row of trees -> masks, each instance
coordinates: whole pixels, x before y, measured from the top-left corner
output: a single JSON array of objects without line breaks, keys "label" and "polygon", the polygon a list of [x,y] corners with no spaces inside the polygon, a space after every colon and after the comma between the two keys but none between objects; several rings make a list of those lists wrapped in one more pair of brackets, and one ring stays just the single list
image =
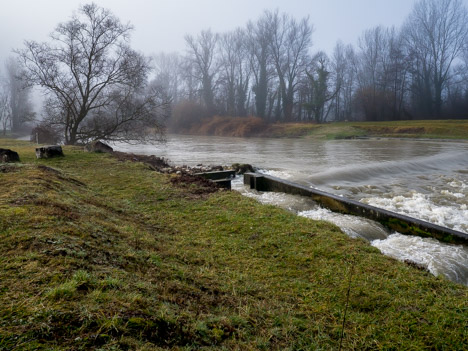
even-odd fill
[{"label": "row of trees", "polygon": [[366,30],[359,39],[357,47],[339,42],[330,56],[323,52],[311,53],[313,27],[307,18],[298,20],[288,15],[267,11],[256,21],[250,21],[246,26],[224,34],[217,34],[208,29],[196,36],[186,35],[186,54],[161,54],[155,57],[157,72],[154,84],[162,86],[176,103],[192,102],[203,106],[205,115],[259,116],[268,120],[283,121],[317,121],[361,119],[366,120],[390,120],[424,118],[466,118],[468,114],[468,79],[466,72],[468,61],[468,17],[466,9],[460,0],[419,0],[401,28],[385,28],[381,26]]},{"label": "row of trees", "polygon": [[12,58],[5,62],[3,73],[0,69],[0,128],[5,136],[7,129],[13,132],[17,132],[21,130],[25,123],[33,121],[35,117],[34,110],[31,101],[31,88],[24,85],[20,77],[21,75],[21,66]]}]

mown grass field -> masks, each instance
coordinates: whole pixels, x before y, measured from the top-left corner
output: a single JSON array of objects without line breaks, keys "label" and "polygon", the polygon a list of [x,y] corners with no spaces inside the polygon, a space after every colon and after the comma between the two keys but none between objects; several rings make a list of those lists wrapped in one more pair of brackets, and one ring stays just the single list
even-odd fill
[{"label": "mown grass field", "polygon": [[22,163],[0,167],[0,350],[339,350],[344,315],[347,308],[342,350],[463,350],[468,348],[468,289],[384,256],[364,241],[350,239],[331,224],[301,218],[275,207],[262,205],[235,192],[221,190],[210,194],[194,184],[171,182],[171,177],[152,171],[144,164],[118,161],[110,155],[85,153],[78,147],[64,147],[65,158],[35,160],[33,144],[0,138],[0,147],[19,151]]}]

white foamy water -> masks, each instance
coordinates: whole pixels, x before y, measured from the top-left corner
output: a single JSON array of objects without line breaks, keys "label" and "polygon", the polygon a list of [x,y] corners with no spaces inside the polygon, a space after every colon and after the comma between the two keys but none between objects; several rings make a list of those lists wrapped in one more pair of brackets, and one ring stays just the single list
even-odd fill
[{"label": "white foamy water", "polygon": [[299,212],[298,215],[312,219],[330,222],[336,225],[345,233],[354,238],[362,238],[370,241],[378,239],[386,239],[389,234],[388,230],[377,222],[360,217],[349,215],[345,215],[333,212],[327,209],[319,207],[310,210]]},{"label": "white foamy water", "polygon": [[309,198],[292,195],[283,193],[269,192],[259,192],[243,185],[243,181],[242,176],[237,176],[232,182],[232,189],[241,192],[245,196],[256,199],[258,201],[264,204],[272,205],[277,206],[292,212],[297,213],[303,211],[305,211],[310,208],[316,206],[315,202]]},{"label": "white foamy water", "polygon": [[257,169],[257,172],[260,173],[267,175],[285,180],[293,180],[301,177],[300,172],[295,172],[290,170],[286,170],[266,169]]},{"label": "white foamy water", "polygon": [[468,187],[464,180],[444,176],[437,180],[437,184],[420,187],[421,191],[411,190],[412,191],[384,192],[376,195],[368,196],[362,194],[360,201],[367,204],[410,216],[435,224],[453,229],[459,231],[468,233]]},{"label": "white foamy water", "polygon": [[468,286],[468,247],[461,245],[452,245],[441,243],[434,239],[403,235],[401,234],[393,234],[384,240],[375,240],[371,242],[371,245],[377,248],[384,254],[403,261],[408,260],[424,266],[434,275],[443,275],[451,280]]}]

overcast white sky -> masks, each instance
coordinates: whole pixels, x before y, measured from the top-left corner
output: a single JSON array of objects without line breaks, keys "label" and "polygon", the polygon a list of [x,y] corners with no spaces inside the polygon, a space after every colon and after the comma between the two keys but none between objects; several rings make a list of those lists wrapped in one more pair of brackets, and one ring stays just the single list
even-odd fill
[{"label": "overcast white sky", "polygon": [[[244,25],[250,19],[254,20],[260,16],[264,9],[278,9],[299,18],[309,15],[315,30],[313,35],[314,51],[323,50],[330,53],[338,40],[354,44],[363,30],[379,25],[390,26],[400,26],[411,10],[415,0],[94,0],[98,5],[108,8],[124,22],[131,22],[135,28],[132,37],[132,47],[148,55],[159,52],[184,51],[184,34],[198,34],[201,30],[210,28],[216,32],[224,32]],[[45,41],[58,23],[66,21],[79,6],[88,1],[74,0],[0,0],[0,67],[13,48],[20,48],[25,40]]]},{"label": "overcast white sky", "polygon": [[[416,0],[94,0],[98,5],[108,8],[124,22],[131,22],[135,28],[132,37],[132,47],[148,55],[159,52],[185,51],[184,34],[198,34],[201,30],[210,28],[216,32],[225,32],[244,25],[249,19],[256,20],[265,9],[278,9],[299,18],[309,15],[315,30],[313,37],[313,51],[323,50],[330,54],[338,39],[346,43],[355,44],[363,30],[379,25],[390,26],[400,26],[410,12]],[[24,40],[45,41],[58,23],[68,20],[79,5],[91,1],[73,0],[0,0],[0,72],[4,61],[10,55],[12,49],[22,47]],[[463,1],[468,4],[468,0]]]}]

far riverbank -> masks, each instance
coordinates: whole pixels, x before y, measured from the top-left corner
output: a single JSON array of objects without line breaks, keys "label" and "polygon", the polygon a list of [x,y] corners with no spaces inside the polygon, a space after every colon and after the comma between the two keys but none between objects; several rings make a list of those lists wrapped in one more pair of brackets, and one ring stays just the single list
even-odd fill
[{"label": "far riverbank", "polygon": [[421,138],[426,139],[451,139],[468,140],[468,120],[427,120],[405,121],[375,122],[338,122],[321,124],[311,123],[267,123],[256,117],[215,117],[203,119],[201,123],[185,125],[182,129],[172,131],[178,134],[212,136],[246,137],[293,138],[301,137],[321,140],[350,139],[372,137]]}]

